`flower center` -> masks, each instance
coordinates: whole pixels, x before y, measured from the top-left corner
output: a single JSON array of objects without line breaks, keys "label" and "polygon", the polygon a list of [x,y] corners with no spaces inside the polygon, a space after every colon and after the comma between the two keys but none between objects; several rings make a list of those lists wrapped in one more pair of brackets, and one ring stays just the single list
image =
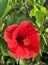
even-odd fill
[{"label": "flower center", "polygon": [[20,45],[21,43],[25,45],[26,46],[27,46],[31,43],[30,42],[28,38],[24,38],[20,36],[16,38],[18,39],[17,40]]},{"label": "flower center", "polygon": [[24,39],[23,42],[25,46],[28,46],[30,43],[29,39]]},{"label": "flower center", "polygon": [[19,37],[17,37],[18,44],[19,43],[21,43],[23,39],[20,35]]}]

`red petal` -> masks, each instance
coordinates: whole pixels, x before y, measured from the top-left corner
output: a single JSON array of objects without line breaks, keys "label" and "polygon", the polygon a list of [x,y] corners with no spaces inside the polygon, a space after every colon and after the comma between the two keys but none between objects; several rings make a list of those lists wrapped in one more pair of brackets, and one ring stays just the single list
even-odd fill
[{"label": "red petal", "polygon": [[27,21],[22,21],[20,25],[13,33],[13,38],[16,38],[20,35],[24,37],[26,36],[30,36],[31,33],[37,32],[37,29],[36,31],[32,23]]},{"label": "red petal", "polygon": [[9,26],[8,27],[5,31],[4,34],[4,38],[7,43],[9,48],[15,48],[17,44],[16,45],[17,41],[15,43],[12,39],[12,35],[14,31],[18,26],[19,25],[14,24]]}]

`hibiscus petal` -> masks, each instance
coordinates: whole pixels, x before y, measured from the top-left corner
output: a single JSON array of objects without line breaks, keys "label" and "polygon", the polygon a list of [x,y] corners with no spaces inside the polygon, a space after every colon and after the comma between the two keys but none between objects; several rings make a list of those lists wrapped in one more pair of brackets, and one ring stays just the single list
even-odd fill
[{"label": "hibiscus petal", "polygon": [[[29,56],[29,54],[28,49],[27,49],[23,46],[18,46],[16,50],[15,51],[17,52],[13,53],[12,53],[12,50],[11,52],[13,55],[15,59],[16,58],[22,58],[22,59],[30,57]],[[25,55],[25,53],[26,53],[26,54]]]},{"label": "hibiscus petal", "polygon": [[8,27],[5,31],[4,34],[4,38],[7,43],[9,48],[15,48],[16,47],[16,43],[18,42],[14,42],[12,39],[12,35],[14,31],[18,26],[19,25],[14,24],[9,26]]},{"label": "hibiscus petal", "polygon": [[22,21],[18,28],[13,32],[13,38],[16,38],[20,35],[24,37],[27,36],[31,36],[29,35],[35,32],[37,32],[37,30],[35,30],[34,25],[30,22],[26,21]]}]

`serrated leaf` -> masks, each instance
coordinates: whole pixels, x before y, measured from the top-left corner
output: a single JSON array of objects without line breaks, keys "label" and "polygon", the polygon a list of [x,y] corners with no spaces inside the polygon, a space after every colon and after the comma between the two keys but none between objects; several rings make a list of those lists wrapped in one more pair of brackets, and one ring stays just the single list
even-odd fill
[{"label": "serrated leaf", "polygon": [[6,8],[8,1],[9,0],[0,0],[0,16],[1,18]]},{"label": "serrated leaf", "polygon": [[34,16],[34,9],[32,9],[31,11],[30,9],[30,14],[29,15],[30,17]]},{"label": "serrated leaf", "polygon": [[18,64],[23,65],[29,65],[27,61],[27,60],[20,59],[20,63]]},{"label": "serrated leaf", "polygon": [[31,11],[30,9],[30,14],[29,15],[30,17],[35,16],[37,11],[39,11],[37,7],[35,5],[34,7]]}]

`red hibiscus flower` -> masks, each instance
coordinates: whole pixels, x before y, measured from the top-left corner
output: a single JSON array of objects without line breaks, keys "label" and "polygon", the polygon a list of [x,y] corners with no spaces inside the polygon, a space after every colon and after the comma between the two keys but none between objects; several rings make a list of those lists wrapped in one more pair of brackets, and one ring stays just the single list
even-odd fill
[{"label": "red hibiscus flower", "polygon": [[31,22],[27,21],[22,21],[20,25],[15,24],[8,26],[9,27],[5,30],[4,34],[4,38],[7,43],[9,51],[11,52],[15,59],[16,58],[23,58],[21,59],[34,57],[39,53],[40,47],[39,43],[40,41],[40,37],[37,30],[36,30],[34,26]]}]

